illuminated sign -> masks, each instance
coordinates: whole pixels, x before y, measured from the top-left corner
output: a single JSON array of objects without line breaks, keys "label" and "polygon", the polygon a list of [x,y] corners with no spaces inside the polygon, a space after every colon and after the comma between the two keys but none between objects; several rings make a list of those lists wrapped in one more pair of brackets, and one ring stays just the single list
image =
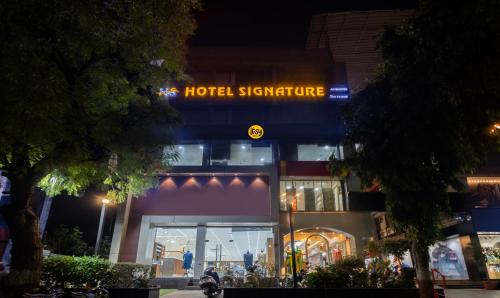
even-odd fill
[{"label": "illuminated sign", "polygon": [[349,90],[347,87],[343,86],[335,86],[330,88],[329,89],[329,96],[328,94],[329,99],[349,99]]},{"label": "illuminated sign", "polygon": [[264,132],[264,129],[259,125],[253,124],[255,125],[250,126],[248,130],[248,134],[250,138],[255,139],[259,139],[263,136]]},{"label": "illuminated sign", "polygon": [[159,96],[174,97],[179,93],[179,90],[177,88],[173,87],[171,88],[160,88],[158,93],[157,91],[157,93]]},{"label": "illuminated sign", "polygon": [[326,88],[323,86],[317,86],[301,85],[295,86],[285,85],[283,86],[186,86],[181,89],[175,87],[167,88],[162,88],[156,93],[160,96],[173,97],[181,96],[186,99],[191,99],[226,98],[224,99],[242,98],[257,99],[255,98],[308,100],[329,99],[349,99],[349,89],[344,86],[334,86],[330,88]]}]

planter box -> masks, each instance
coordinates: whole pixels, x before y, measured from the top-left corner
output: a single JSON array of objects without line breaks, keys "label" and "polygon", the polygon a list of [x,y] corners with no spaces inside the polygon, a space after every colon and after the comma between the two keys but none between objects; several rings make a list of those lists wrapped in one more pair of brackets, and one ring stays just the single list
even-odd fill
[{"label": "planter box", "polygon": [[160,289],[157,287],[153,287],[155,288],[112,288],[106,289],[109,291],[110,297],[111,298],[159,298]]},{"label": "planter box", "polygon": [[262,298],[273,298],[277,297],[298,298],[345,298],[364,298],[368,297],[373,298],[398,298],[402,297],[407,298],[419,298],[418,289],[373,289],[369,288],[351,289],[333,289],[291,288],[226,288],[224,291],[224,298],[253,298],[257,297]]}]

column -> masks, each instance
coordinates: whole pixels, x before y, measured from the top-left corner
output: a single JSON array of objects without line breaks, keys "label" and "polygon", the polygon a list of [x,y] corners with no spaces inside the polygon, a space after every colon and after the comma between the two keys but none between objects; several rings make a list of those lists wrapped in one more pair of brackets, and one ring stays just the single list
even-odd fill
[{"label": "column", "polygon": [[197,228],[196,241],[195,258],[194,269],[194,278],[197,279],[202,275],[204,270],[205,250],[206,226],[198,226]]}]

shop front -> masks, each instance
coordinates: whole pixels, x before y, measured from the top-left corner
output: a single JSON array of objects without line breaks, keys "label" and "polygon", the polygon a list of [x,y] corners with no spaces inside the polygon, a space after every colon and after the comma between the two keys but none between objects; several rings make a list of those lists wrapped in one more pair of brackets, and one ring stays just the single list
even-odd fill
[{"label": "shop front", "polygon": [[[295,232],[295,249],[297,270],[309,270],[318,267],[324,267],[337,262],[349,255],[353,255],[355,245],[353,236],[340,231],[327,228],[321,228],[302,229]],[[284,245],[283,256],[284,256],[285,274],[292,274],[292,259],[290,239],[290,234],[286,234],[283,238]]]}]

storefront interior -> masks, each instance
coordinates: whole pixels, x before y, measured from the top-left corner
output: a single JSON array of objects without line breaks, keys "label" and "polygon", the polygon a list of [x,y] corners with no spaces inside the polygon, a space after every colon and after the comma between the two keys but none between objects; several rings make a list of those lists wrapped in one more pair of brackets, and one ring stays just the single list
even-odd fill
[{"label": "storefront interior", "polygon": [[[319,228],[305,229],[294,232],[295,242],[297,271],[311,269],[318,267],[323,267],[336,262],[347,256],[351,255],[355,252],[354,245],[354,238],[343,233],[329,229]],[[289,274],[292,272],[291,265],[291,259],[292,261],[290,242],[290,234],[286,234],[283,239],[285,248],[284,250],[285,266],[282,273]]]},{"label": "storefront interior", "polygon": [[[269,275],[274,267],[274,234],[272,228],[268,227],[207,227],[202,245],[204,256],[203,263],[205,268],[212,266],[222,276],[228,274],[243,275],[246,267],[253,266],[264,275]],[[156,277],[193,277],[196,256],[198,227],[158,227],[156,231],[154,246],[153,263]]]}]

